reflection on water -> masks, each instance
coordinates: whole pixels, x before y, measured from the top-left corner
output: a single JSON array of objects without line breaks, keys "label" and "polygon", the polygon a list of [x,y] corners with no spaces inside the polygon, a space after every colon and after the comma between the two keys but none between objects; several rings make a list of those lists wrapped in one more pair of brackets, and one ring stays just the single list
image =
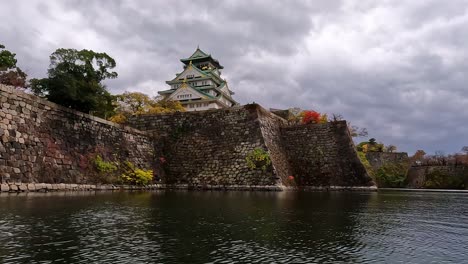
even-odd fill
[{"label": "reflection on water", "polygon": [[381,193],[261,192],[188,192],[98,193],[84,192],[80,193],[65,193],[14,195],[0,194],[0,262],[5,263],[140,263],[326,263],[334,262],[357,263],[383,262],[392,263],[466,263],[468,255],[468,195],[462,194],[385,192]]}]

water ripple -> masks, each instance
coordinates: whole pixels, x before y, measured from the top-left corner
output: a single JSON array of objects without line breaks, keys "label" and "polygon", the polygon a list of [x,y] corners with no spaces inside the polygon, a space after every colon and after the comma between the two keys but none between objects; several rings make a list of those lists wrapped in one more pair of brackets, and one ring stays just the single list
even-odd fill
[{"label": "water ripple", "polygon": [[181,192],[156,192],[152,193],[114,193],[67,195],[22,196],[0,195],[0,263],[275,263],[465,263],[468,258],[468,197],[460,194],[366,193],[303,193]]}]

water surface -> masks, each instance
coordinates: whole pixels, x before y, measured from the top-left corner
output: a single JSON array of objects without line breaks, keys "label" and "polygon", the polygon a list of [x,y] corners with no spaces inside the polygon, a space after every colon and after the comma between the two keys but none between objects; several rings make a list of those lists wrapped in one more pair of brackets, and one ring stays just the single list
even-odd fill
[{"label": "water surface", "polygon": [[384,263],[468,263],[468,194],[383,192],[377,193],[263,192],[179,192],[60,193],[42,194],[0,194],[0,263]]}]

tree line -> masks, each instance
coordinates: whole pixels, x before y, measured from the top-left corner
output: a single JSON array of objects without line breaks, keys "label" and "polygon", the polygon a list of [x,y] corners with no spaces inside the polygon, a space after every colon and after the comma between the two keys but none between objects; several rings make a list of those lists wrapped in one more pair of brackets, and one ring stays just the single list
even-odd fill
[{"label": "tree line", "polygon": [[86,49],[80,50],[59,48],[49,56],[50,63],[47,73],[47,77],[39,79],[35,78],[28,80],[27,74],[17,66],[16,54],[6,49],[4,45],[0,45],[0,83],[29,91],[36,95],[63,106],[121,123],[125,121],[129,116],[134,114],[163,113],[185,110],[179,102],[163,100],[161,98],[153,97],[137,92],[127,92],[117,95],[112,95],[102,81],[118,78],[118,74],[113,70],[116,66],[116,61],[106,53]]}]

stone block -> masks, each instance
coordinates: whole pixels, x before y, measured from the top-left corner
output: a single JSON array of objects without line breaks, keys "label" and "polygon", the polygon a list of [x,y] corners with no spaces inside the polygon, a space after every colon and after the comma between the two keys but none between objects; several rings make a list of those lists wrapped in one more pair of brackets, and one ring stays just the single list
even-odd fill
[{"label": "stone block", "polygon": [[26,192],[28,191],[27,184],[19,184],[18,186],[18,190],[22,192]]},{"label": "stone block", "polygon": [[8,184],[0,184],[0,191],[3,192],[9,192],[10,190],[10,188]]},{"label": "stone block", "polygon": [[27,187],[29,191],[35,191],[36,189],[35,184],[27,184]]},{"label": "stone block", "polygon": [[15,184],[10,184],[9,187],[10,191],[14,191],[14,192],[18,191],[18,186]]}]

